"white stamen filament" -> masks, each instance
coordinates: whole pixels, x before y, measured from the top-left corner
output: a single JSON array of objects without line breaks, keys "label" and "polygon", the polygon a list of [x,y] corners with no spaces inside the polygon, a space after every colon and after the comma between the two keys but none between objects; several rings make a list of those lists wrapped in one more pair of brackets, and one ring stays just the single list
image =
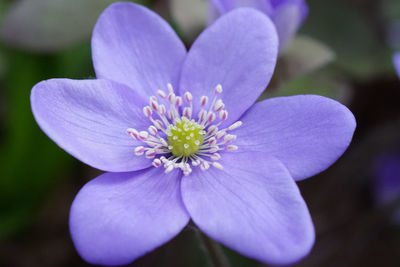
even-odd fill
[{"label": "white stamen filament", "polygon": [[[150,96],[149,105],[143,108],[143,114],[153,124],[149,126],[147,131],[139,131],[130,127],[125,132],[135,140],[143,143],[147,146],[138,146],[134,149],[134,153],[139,156],[145,156],[146,158],[153,159],[152,164],[156,168],[163,166],[166,174],[175,169],[181,169],[184,175],[189,175],[192,171],[192,167],[198,167],[205,172],[211,166],[217,169],[223,169],[223,165],[216,161],[221,159],[222,155],[217,152],[222,151],[234,151],[239,148],[235,145],[230,144],[236,139],[236,135],[226,133],[236,129],[242,125],[242,121],[238,121],[223,129],[218,128],[228,117],[228,112],[224,109],[225,105],[222,100],[218,98],[222,91],[222,87],[219,83],[214,90],[214,96],[210,104],[207,96],[200,97],[200,110],[197,116],[197,122],[192,118],[193,108],[193,97],[190,92],[186,92],[182,97],[176,95],[171,84],[167,84],[168,94],[161,90],[157,90],[157,96]],[[165,104],[169,106],[168,110]]]}]

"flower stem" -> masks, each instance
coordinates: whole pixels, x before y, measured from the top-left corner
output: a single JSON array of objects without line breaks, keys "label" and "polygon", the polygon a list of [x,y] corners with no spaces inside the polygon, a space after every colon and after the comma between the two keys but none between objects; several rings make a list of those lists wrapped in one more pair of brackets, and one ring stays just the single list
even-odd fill
[{"label": "flower stem", "polygon": [[230,265],[222,250],[221,246],[216,242],[211,239],[204,234],[196,227],[196,233],[198,237],[201,242],[203,248],[210,261],[214,267],[230,267]]}]

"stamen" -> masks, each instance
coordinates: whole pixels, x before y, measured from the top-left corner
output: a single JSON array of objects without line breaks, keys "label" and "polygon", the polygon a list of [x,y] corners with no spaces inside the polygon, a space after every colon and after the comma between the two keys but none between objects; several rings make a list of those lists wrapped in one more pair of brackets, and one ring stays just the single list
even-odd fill
[{"label": "stamen", "polygon": [[[193,106],[193,97],[190,92],[186,92],[182,97],[176,95],[171,84],[167,84],[168,94],[161,90],[156,91],[159,99],[155,96],[151,96],[149,100],[149,105],[143,108],[143,114],[151,123],[146,131],[138,131],[132,128],[127,129],[126,132],[134,140],[143,142],[146,146],[138,146],[134,149],[134,153],[139,156],[143,155],[147,158],[152,159],[152,165],[157,168],[163,166],[166,174],[175,169],[180,169],[184,175],[189,175],[192,171],[192,167],[200,167],[201,170],[206,171],[212,166],[219,170],[224,168],[218,161],[223,157],[218,151],[234,151],[239,148],[231,143],[237,138],[236,135],[226,133],[236,129],[242,125],[242,121],[237,121],[228,127],[223,129],[218,129],[222,122],[228,118],[228,112],[224,110],[225,106],[222,100],[218,98],[222,91],[222,87],[219,83],[214,90],[214,96],[210,104],[207,95],[200,98],[200,109],[197,120],[192,119]],[[154,114],[160,118],[153,118]],[[169,105],[168,109],[165,104]]]},{"label": "stamen", "polygon": [[208,97],[206,96],[202,96],[200,100],[200,105],[203,109],[205,106],[206,104],[207,106],[208,101]]},{"label": "stamen", "polygon": [[152,110],[151,110],[150,106],[145,106],[143,109],[143,111],[144,115],[148,118],[150,118],[152,114]]},{"label": "stamen", "polygon": [[215,89],[214,93],[217,95],[220,95],[218,94],[222,93],[223,90],[221,84],[218,84]]},{"label": "stamen", "polygon": [[186,102],[190,104],[191,102],[192,104],[192,98],[193,100],[192,94],[190,92],[186,92],[184,95]]},{"label": "stamen", "polygon": [[224,107],[225,106],[221,99],[218,99],[214,105],[214,111],[217,112],[221,111]]},{"label": "stamen", "polygon": [[221,121],[225,121],[226,120],[228,116],[228,112],[225,110],[221,110],[219,113],[219,118]]}]

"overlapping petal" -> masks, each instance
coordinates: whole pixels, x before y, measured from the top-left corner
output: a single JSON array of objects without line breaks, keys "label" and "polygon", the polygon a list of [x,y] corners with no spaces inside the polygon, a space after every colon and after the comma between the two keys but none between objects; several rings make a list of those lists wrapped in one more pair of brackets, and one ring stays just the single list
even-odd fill
[{"label": "overlapping petal", "polygon": [[142,108],[146,103],[143,99],[127,86],[106,80],[83,80],[54,79],[38,83],[32,90],[31,99],[32,111],[37,122],[43,131],[62,148],[84,163],[99,169],[109,171],[131,171],[145,168],[151,165],[151,161],[143,157],[137,157],[134,153],[135,145],[140,144],[126,134],[127,128],[147,129],[149,122],[143,119]]},{"label": "overlapping petal", "polygon": [[283,164],[265,153],[224,153],[220,163],[224,166],[223,170],[213,168],[203,172],[197,169],[192,174],[182,180],[182,194],[184,203],[195,224],[207,235],[239,253],[266,263],[275,264],[289,264],[299,260],[309,252],[314,242],[314,231],[312,222],[307,208],[294,181]]},{"label": "overlapping petal", "polygon": [[308,6],[304,0],[209,0],[220,14],[224,14],[236,8],[246,7],[250,7],[258,10],[270,17],[275,25],[279,38],[279,49],[281,50],[285,48],[307,16],[308,14]]},{"label": "overlapping petal", "polygon": [[279,39],[279,46],[280,50],[284,49],[291,40],[307,16],[308,14],[308,7],[304,0],[279,0],[277,1],[272,1],[272,4],[275,10],[271,13],[271,17],[276,27],[278,33]]},{"label": "overlapping petal", "polygon": [[326,169],[342,155],[350,143],[355,129],[356,123],[353,115],[345,106],[333,100],[321,96],[311,95],[300,95],[296,96],[273,98],[257,103],[241,118],[243,126],[236,131],[237,137],[236,143],[241,151],[263,151],[280,160],[288,169],[295,180],[301,180],[314,175]]},{"label": "overlapping petal", "polygon": [[182,63],[186,55],[186,50],[183,44],[168,23],[155,13],[144,7],[136,4],[126,3],[117,3],[109,6],[99,18],[95,27],[92,38],[92,50],[94,66],[97,78],[111,79],[127,85],[134,89],[138,93],[144,93],[148,96],[155,93],[160,89],[166,89],[167,83],[177,86]]},{"label": "overlapping petal", "polygon": [[73,241],[80,255],[89,263],[107,265],[119,265],[126,264],[172,239],[187,224],[189,217],[182,203],[180,192],[180,172],[165,174],[159,169],[151,168],[142,171],[126,173],[106,173],[91,181],[83,187],[76,197],[72,205],[70,215],[70,229]]},{"label": "overlapping petal", "polygon": [[191,91],[195,100],[194,115],[199,111],[198,101],[202,95],[208,96],[211,102],[214,95],[214,89],[216,85],[221,84],[224,90],[221,97],[228,109],[229,115],[228,121],[232,122],[251,106],[270,81],[275,66],[278,50],[278,42],[275,28],[270,20],[263,14],[253,9],[245,8],[235,10],[219,19],[202,33],[191,47],[183,66],[180,87],[181,95],[187,90]]},{"label": "overlapping petal", "polygon": [[235,8],[244,7],[251,7],[259,10],[267,14],[270,14],[272,7],[270,1],[266,0],[210,0],[216,8],[217,9],[219,13],[223,14],[230,11]]},{"label": "overlapping petal", "polygon": [[393,60],[393,62],[398,76],[400,79],[400,52],[398,52],[394,55]]}]

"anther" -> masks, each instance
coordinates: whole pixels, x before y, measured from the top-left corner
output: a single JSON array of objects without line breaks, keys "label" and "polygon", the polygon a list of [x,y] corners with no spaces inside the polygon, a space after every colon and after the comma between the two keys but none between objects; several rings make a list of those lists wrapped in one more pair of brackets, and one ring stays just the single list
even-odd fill
[{"label": "anther", "polygon": [[206,104],[207,106],[208,101],[208,97],[206,96],[202,96],[200,100],[200,103],[201,107],[205,107]]},{"label": "anther", "polygon": [[148,118],[150,118],[152,114],[152,110],[151,110],[150,106],[145,106],[143,109],[143,114]]},{"label": "anther", "polygon": [[176,96],[173,92],[168,95],[168,100],[170,104],[174,105],[175,103]]},{"label": "anther", "polygon": [[140,131],[139,134],[139,139],[143,141],[147,139],[149,135],[149,133],[145,131]]},{"label": "anther", "polygon": [[229,125],[228,130],[233,130],[241,126],[242,124],[242,122],[240,121],[238,121],[236,122],[230,126]]},{"label": "anther", "polygon": [[193,98],[191,93],[190,92],[186,92],[184,95],[184,97],[186,101],[186,102],[190,104],[191,103]]},{"label": "anther", "polygon": [[216,117],[216,116],[214,112],[210,111],[207,116],[207,121],[210,123],[214,121]]},{"label": "anther", "polygon": [[214,145],[216,143],[216,139],[217,138],[214,137],[210,138],[210,139],[208,143],[210,145]]},{"label": "anther", "polygon": [[158,130],[157,129],[155,126],[151,125],[150,127],[149,125],[148,131],[150,134],[154,136],[157,135]]},{"label": "anther", "polygon": [[182,106],[183,102],[182,97],[178,96],[177,96],[175,100],[175,105],[178,107]]},{"label": "anther", "polygon": [[161,160],[156,158],[156,159],[153,160],[152,165],[157,168],[161,166],[162,162],[161,164]]},{"label": "anther", "polygon": [[142,156],[145,151],[145,148],[143,146],[139,146],[137,147],[136,147],[134,151],[136,155],[140,156],[141,154]]},{"label": "anther", "polygon": [[207,161],[203,161],[200,166],[201,170],[205,171],[205,170],[209,169],[210,166],[208,162]]},{"label": "anther", "polygon": [[221,170],[223,169],[223,167],[220,163],[216,162],[214,162],[212,163],[213,167],[214,167]]},{"label": "anther", "polygon": [[168,147],[168,144],[164,138],[160,138],[159,140],[162,145],[166,147]]},{"label": "anther", "polygon": [[164,125],[162,121],[158,120],[155,120],[154,123],[155,127],[156,127],[161,130],[162,129],[164,129]]},{"label": "anther", "polygon": [[228,112],[225,110],[221,110],[219,113],[219,118],[221,121],[225,121],[226,120],[228,116]]},{"label": "anther", "polygon": [[131,136],[134,140],[138,140],[139,138],[139,134],[137,130],[130,128],[126,130],[127,134]]},{"label": "anther", "polygon": [[224,138],[225,143],[226,142],[230,142],[236,139],[236,135],[227,134]]},{"label": "anther", "polygon": [[165,99],[167,96],[164,91],[160,90],[158,90],[157,93],[161,98]]},{"label": "anther", "polygon": [[145,154],[146,158],[154,158],[156,155],[157,154],[155,150],[151,149],[150,149],[148,150],[147,150]]},{"label": "anther", "polygon": [[210,125],[212,126],[208,127],[207,134],[209,136],[213,135],[218,131],[218,127],[215,125]]},{"label": "anther", "polygon": [[173,87],[171,83],[168,83],[167,86],[169,93],[174,93]]},{"label": "anther", "polygon": [[151,96],[150,99],[150,107],[155,111],[159,110],[158,109],[158,105],[157,98],[155,96]]},{"label": "anther", "polygon": [[184,116],[189,119],[191,118],[192,114],[192,109],[189,107],[185,107],[183,110],[183,116]]},{"label": "anther", "polygon": [[222,138],[226,135],[226,132],[223,130],[219,131],[216,135],[216,137],[218,140]]},{"label": "anther", "polygon": [[225,150],[228,151],[234,151],[238,149],[239,148],[235,145],[229,145],[225,147]]},{"label": "anther", "polygon": [[219,153],[214,153],[209,157],[214,160],[219,160],[221,157]]},{"label": "anther", "polygon": [[199,112],[198,116],[199,120],[200,123],[204,121],[207,115],[207,112],[203,109]]},{"label": "anther", "polygon": [[169,165],[165,170],[165,172],[166,174],[172,171],[174,168],[173,164]]},{"label": "anther", "polygon": [[221,99],[218,99],[214,105],[214,108],[213,108],[215,112],[221,111],[224,107],[225,106]]},{"label": "anther", "polygon": [[160,115],[164,115],[166,112],[166,108],[164,104],[160,104],[162,105],[159,105],[158,110],[158,112]]},{"label": "anther", "polygon": [[222,86],[223,85],[219,84],[215,87],[214,93],[217,95],[221,93],[222,93],[223,89],[222,90]]}]

